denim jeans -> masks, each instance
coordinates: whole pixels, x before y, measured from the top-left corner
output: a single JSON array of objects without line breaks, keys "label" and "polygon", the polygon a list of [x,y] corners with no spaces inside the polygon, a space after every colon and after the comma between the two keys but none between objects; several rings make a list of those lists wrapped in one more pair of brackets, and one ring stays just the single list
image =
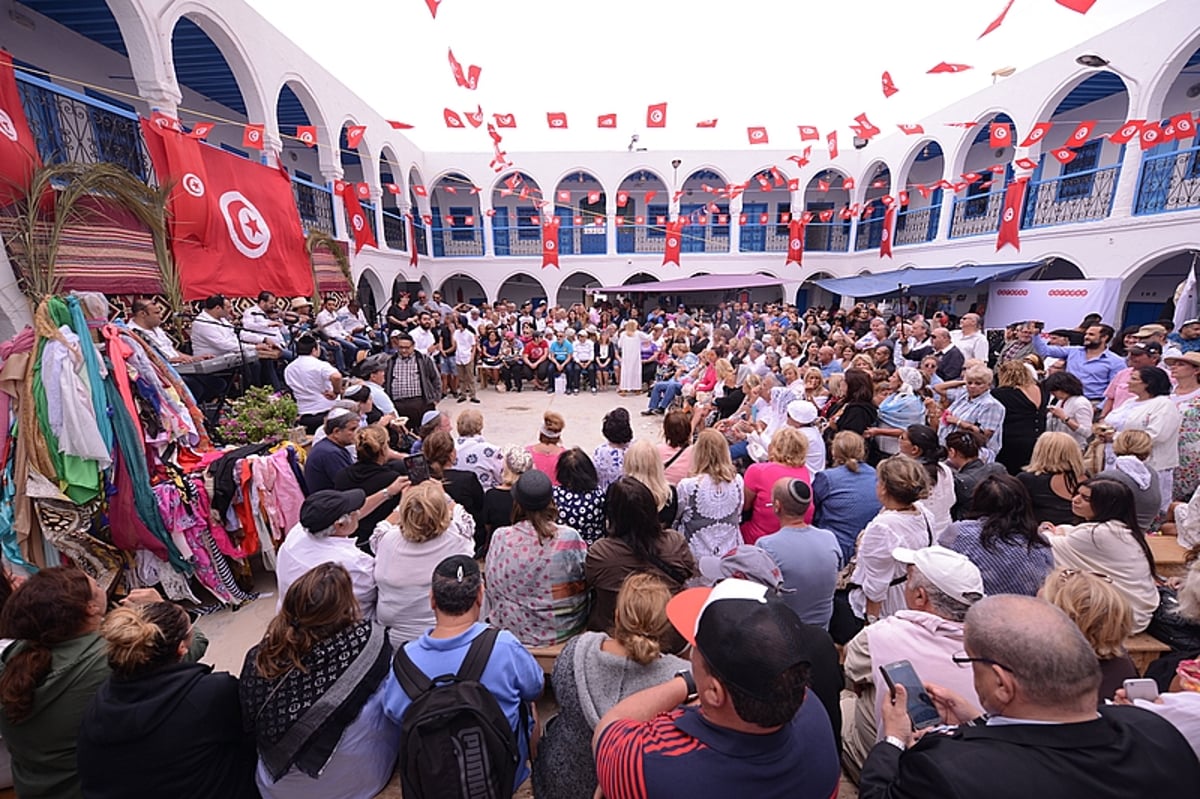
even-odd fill
[{"label": "denim jeans", "polygon": [[668,408],[672,402],[681,390],[682,384],[678,381],[673,379],[655,382],[651,390],[648,409],[654,410]]}]

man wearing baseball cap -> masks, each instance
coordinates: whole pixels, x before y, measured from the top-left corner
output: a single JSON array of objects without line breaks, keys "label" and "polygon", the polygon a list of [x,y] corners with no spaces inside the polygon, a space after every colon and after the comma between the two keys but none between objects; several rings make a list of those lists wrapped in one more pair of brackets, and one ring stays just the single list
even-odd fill
[{"label": "man wearing baseball cap", "polygon": [[971,673],[955,665],[951,658],[963,649],[963,621],[969,608],[985,594],[980,570],[964,554],[936,545],[920,549],[897,548],[892,551],[893,559],[908,565],[904,589],[907,608],[866,627],[846,644],[844,666],[847,683],[854,686],[856,697],[853,714],[847,713],[847,722],[843,729],[843,764],[850,777],[856,781],[867,755],[877,742],[882,740],[881,707],[890,691],[878,667],[901,660],[909,660],[922,680],[944,686],[975,700]]},{"label": "man wearing baseball cap", "polygon": [[1192,352],[1200,352],[1200,319],[1189,319],[1182,322],[1177,330],[1171,333],[1167,337],[1168,342],[1182,354]]},{"label": "man wearing baseball cap", "polygon": [[400,493],[409,484],[408,477],[399,477],[387,487],[368,496],[362,489],[316,491],[305,499],[300,510],[299,521],[287,534],[277,554],[276,572],[277,580],[277,611],[281,608],[283,599],[292,583],[313,568],[327,562],[342,564],[349,572],[364,619],[374,619],[377,593],[374,571],[374,558],[357,547],[355,537],[359,517],[368,514],[386,500]]},{"label": "man wearing baseball cap", "polygon": [[593,741],[599,786],[606,799],[631,799],[638,797],[776,796],[797,799],[827,799],[837,791],[839,772],[835,742],[827,712],[807,687],[810,665],[806,657],[802,622],[781,600],[769,596],[767,586],[742,579],[726,579],[713,588],[690,588],[671,599],[666,612],[673,625],[691,645],[692,672],[680,672],[673,680],[627,697],[604,715],[596,726]]}]

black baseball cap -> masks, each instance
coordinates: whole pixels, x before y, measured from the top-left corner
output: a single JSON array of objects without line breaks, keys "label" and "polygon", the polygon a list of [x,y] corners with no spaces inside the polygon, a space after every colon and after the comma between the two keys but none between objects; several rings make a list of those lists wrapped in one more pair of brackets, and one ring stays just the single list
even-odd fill
[{"label": "black baseball cap", "polygon": [[303,527],[310,531],[318,531],[328,529],[341,517],[362,507],[365,502],[366,494],[362,489],[355,488],[344,491],[330,490],[323,490],[315,492],[306,498],[301,507],[299,519]]},{"label": "black baseball cap", "polygon": [[679,633],[700,652],[711,671],[718,679],[756,698],[764,699],[764,689],[789,668],[806,661],[803,623],[792,609],[776,596],[770,596],[768,586],[747,580],[732,578],[723,580],[713,588],[690,588],[674,596],[667,605],[668,618]]},{"label": "black baseball cap", "polygon": [[1155,342],[1140,342],[1127,347],[1127,353],[1132,354],[1136,353],[1151,356],[1160,356],[1162,353],[1162,346]]}]

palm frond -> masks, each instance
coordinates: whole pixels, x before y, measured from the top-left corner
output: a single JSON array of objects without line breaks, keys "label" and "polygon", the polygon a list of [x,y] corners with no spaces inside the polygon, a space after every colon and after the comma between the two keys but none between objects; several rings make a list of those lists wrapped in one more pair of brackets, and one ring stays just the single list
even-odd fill
[{"label": "palm frond", "polygon": [[315,261],[313,257],[315,250],[322,248],[328,250],[334,258],[351,289],[351,296],[355,296],[356,290],[355,282],[352,275],[349,259],[340,242],[329,233],[318,230],[311,230],[307,235],[305,245],[310,258],[313,275],[313,300],[315,308],[319,308],[321,304],[320,292]]}]

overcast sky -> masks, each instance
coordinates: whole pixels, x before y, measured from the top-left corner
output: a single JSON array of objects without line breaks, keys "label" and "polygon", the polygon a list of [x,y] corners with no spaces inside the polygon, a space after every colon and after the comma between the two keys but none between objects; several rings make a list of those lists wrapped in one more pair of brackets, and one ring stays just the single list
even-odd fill
[{"label": "overcast sky", "polygon": [[[712,0],[442,0],[435,21],[423,0],[358,0],[320,5],[318,12],[301,12],[295,0],[246,0],[385,117],[416,125],[407,135],[422,149],[438,151],[489,151],[492,143],[483,129],[448,130],[443,121],[443,108],[473,112],[478,104],[490,122],[492,113],[515,114],[518,129],[504,132],[506,150],[624,150],[634,132],[648,149],[734,149],[747,147],[747,126],[766,126],[772,148],[799,148],[798,124],[839,129],[844,143],[855,116],[862,113],[889,134],[895,123],[916,121],[991,83],[993,70],[1004,67],[1026,68],[1157,5],[1160,0],[1100,0],[1083,16],[1050,0],[1015,0],[1002,26],[979,41],[978,37],[1009,0],[739,0],[731,3]],[[446,54],[449,47],[464,67],[481,67],[477,90],[457,87]],[[667,101],[667,128],[646,130],[646,107]],[[925,74],[940,61],[970,65],[971,70],[955,74]],[[549,130],[546,112],[566,112],[569,129]],[[879,77],[887,69],[900,92],[885,100]],[[617,113],[617,129],[597,129],[598,114]],[[716,129],[696,129],[697,121],[718,118]]]}]

